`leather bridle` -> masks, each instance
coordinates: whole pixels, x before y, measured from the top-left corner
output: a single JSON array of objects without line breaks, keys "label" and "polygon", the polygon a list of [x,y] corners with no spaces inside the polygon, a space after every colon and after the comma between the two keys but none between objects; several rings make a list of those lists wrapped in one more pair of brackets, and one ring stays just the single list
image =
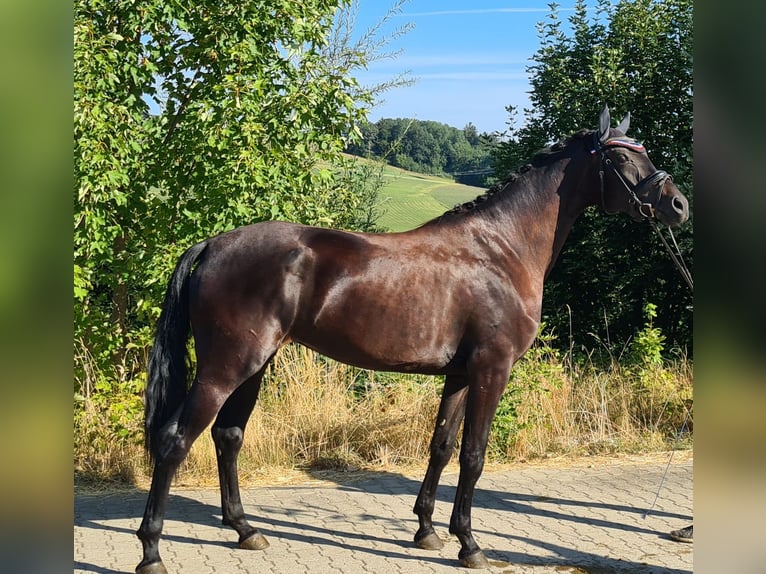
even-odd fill
[{"label": "leather bridle", "polygon": [[674,263],[689,287],[693,290],[693,280],[690,272],[682,257],[681,251],[669,226],[668,231],[675,247],[675,252],[670,246],[663,236],[655,217],[653,204],[640,200],[639,194],[643,194],[643,188],[657,188],[657,200],[658,202],[666,180],[672,180],[672,176],[663,170],[658,170],[631,186],[617,168],[612,160],[607,156],[606,151],[611,147],[620,147],[638,153],[645,153],[644,146],[632,139],[616,137],[602,142],[596,132],[594,138],[594,144],[591,154],[600,153],[600,165],[599,172],[601,201],[602,207],[606,213],[611,214],[617,213],[617,211],[609,211],[606,206],[605,199],[604,173],[607,168],[611,169],[628,192],[629,201],[633,204],[644,219],[649,221],[659,236]]},{"label": "leather bridle", "polygon": [[673,177],[665,171],[658,170],[631,186],[606,153],[609,148],[618,147],[637,153],[646,153],[643,145],[631,139],[616,137],[602,142],[597,133],[594,133],[594,146],[590,153],[600,153],[600,166],[599,170],[600,184],[600,194],[602,207],[606,213],[613,214],[617,211],[609,211],[606,206],[605,197],[604,172],[609,167],[626,189],[630,203],[636,207],[641,216],[650,220],[654,219],[654,206],[650,203],[641,200],[639,196],[645,188],[656,188],[658,202],[665,182]]}]

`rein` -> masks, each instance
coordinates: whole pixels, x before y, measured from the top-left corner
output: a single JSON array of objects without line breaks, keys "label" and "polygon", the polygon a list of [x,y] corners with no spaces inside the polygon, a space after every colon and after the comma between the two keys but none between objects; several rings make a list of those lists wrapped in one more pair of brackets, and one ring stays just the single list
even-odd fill
[{"label": "rein", "polygon": [[[628,192],[630,201],[637,206],[638,211],[644,219],[649,221],[660,238],[670,257],[689,287],[693,292],[693,282],[691,273],[686,265],[672,230],[668,225],[667,229],[673,243],[673,249],[664,237],[655,217],[653,206],[649,203],[641,201],[637,192],[646,186],[656,186],[658,191],[658,200],[666,180],[673,178],[666,171],[658,170],[640,181],[634,186],[629,185],[623,176],[605,152],[608,147],[621,147],[641,153],[646,151],[644,146],[634,140],[615,138],[602,143],[596,133],[594,140],[594,147],[590,153],[600,153],[601,164],[599,170],[601,201],[602,207],[606,213],[617,213],[608,211],[605,204],[604,173],[606,167],[610,168]],[[687,408],[685,418],[680,430],[677,434],[675,446],[671,453],[658,487],[654,500],[650,508],[643,513],[642,518],[646,519],[653,510],[656,504],[682,433],[686,425],[691,412]]]},{"label": "rein", "polygon": [[681,254],[681,252],[671,228],[668,226],[668,232],[672,240],[675,252],[670,246],[664,237],[655,219],[651,219],[650,221],[654,229],[657,233],[675,265],[691,290],[693,291],[693,281],[691,273],[685,263]]}]

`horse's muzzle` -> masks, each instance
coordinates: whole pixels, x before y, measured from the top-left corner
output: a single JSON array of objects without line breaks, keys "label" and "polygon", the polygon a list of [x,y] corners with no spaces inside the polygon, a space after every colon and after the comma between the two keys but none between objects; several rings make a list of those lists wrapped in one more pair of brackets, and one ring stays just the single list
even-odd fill
[{"label": "horse's muzzle", "polygon": [[672,181],[668,180],[664,185],[657,204],[654,210],[654,214],[657,220],[664,224],[672,227],[680,225],[687,221],[689,217],[689,206],[687,198],[680,192]]}]

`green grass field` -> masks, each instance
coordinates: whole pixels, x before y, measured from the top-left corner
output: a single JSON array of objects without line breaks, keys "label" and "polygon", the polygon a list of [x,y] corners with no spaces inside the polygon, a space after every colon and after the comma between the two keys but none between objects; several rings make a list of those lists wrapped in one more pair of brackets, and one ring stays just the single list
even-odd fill
[{"label": "green grass field", "polygon": [[389,166],[383,172],[386,183],[381,193],[383,214],[378,224],[390,231],[404,231],[412,229],[441,214],[456,205],[470,200],[483,193],[485,189],[455,183],[450,179],[410,172]]}]

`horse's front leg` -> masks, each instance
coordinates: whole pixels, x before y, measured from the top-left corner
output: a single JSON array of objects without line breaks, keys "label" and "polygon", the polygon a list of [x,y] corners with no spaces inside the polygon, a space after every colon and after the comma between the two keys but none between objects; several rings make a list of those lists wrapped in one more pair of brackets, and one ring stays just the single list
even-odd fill
[{"label": "horse's front leg", "polygon": [[427,471],[413,509],[419,520],[419,528],[414,538],[417,546],[423,549],[433,550],[442,548],[443,544],[433,528],[432,517],[435,504],[435,496],[441,473],[451,458],[458,430],[465,412],[465,403],[467,387],[465,378],[461,376],[447,376],[436,421],[435,430],[430,445],[430,457]]},{"label": "horse's front leg", "polygon": [[483,470],[486,449],[491,423],[503,391],[507,385],[510,368],[491,368],[475,372],[470,378],[460,455],[460,475],[449,529],[450,533],[456,535],[462,545],[458,557],[462,566],[470,568],[489,568],[489,563],[472,535],[471,522],[472,502],[476,484]]}]

